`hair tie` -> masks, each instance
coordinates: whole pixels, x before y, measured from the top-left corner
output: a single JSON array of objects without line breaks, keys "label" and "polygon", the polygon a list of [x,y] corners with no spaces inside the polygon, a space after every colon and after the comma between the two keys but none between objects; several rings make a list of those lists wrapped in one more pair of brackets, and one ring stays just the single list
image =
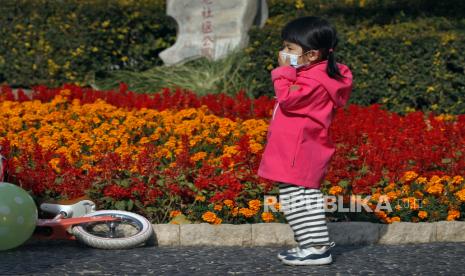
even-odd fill
[{"label": "hair tie", "polygon": [[329,53],[332,53],[334,51],[333,48],[330,48],[329,51]]}]

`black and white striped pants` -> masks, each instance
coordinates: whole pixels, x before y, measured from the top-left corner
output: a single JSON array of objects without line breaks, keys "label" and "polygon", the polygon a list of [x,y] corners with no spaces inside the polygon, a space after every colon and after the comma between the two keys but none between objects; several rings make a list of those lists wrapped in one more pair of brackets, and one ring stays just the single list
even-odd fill
[{"label": "black and white striped pants", "polygon": [[280,208],[294,233],[294,238],[300,248],[305,248],[322,245],[329,245],[332,243],[329,239],[329,235],[324,207],[324,201],[322,192],[318,189],[306,188],[306,187],[283,183],[279,183],[279,196]]}]

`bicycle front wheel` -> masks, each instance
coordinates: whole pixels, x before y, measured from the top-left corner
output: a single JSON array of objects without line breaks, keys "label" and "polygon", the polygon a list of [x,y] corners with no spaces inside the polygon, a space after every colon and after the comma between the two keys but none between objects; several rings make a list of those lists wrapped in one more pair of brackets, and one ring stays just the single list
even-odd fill
[{"label": "bicycle front wheel", "polygon": [[103,216],[110,216],[120,219],[117,221],[109,221],[93,222],[77,225],[72,228],[72,231],[77,240],[91,247],[102,249],[127,249],[136,247],[145,243],[154,233],[151,223],[145,218],[137,214],[125,211],[111,210],[101,210],[84,215],[84,217]]}]

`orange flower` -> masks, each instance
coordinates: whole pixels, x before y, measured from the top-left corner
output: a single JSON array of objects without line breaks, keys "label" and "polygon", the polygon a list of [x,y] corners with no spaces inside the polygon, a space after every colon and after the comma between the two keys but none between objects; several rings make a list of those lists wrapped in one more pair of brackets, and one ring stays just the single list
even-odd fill
[{"label": "orange flower", "polygon": [[222,221],[223,220],[217,217],[214,221],[213,224],[221,224]]},{"label": "orange flower", "polygon": [[234,209],[232,211],[232,216],[234,217],[238,215],[239,211],[239,207],[234,207]]},{"label": "orange flower", "polygon": [[462,176],[456,175],[458,176],[454,176],[452,180],[452,183],[455,184],[459,184],[464,181],[464,178]]},{"label": "orange flower", "polygon": [[263,221],[268,222],[270,222],[274,220],[274,217],[272,213],[270,212],[263,212],[261,216]]},{"label": "orange flower", "polygon": [[205,212],[202,216],[202,218],[204,221],[212,223],[216,221],[217,217],[215,213],[209,211]]},{"label": "orange flower", "polygon": [[280,203],[276,203],[274,206],[277,211],[279,211],[281,207]]},{"label": "orange flower", "polygon": [[400,217],[396,216],[393,217],[389,220],[392,222],[400,222],[401,221]]},{"label": "orange flower", "polygon": [[206,200],[205,196],[199,195],[198,194],[195,198],[195,201],[199,201],[204,202]]},{"label": "orange flower", "polygon": [[462,189],[455,193],[455,195],[460,201],[465,202],[465,189]]},{"label": "orange flower", "polygon": [[414,197],[415,195],[417,198],[421,198],[425,195],[420,191],[415,191],[414,193]]},{"label": "orange flower", "polygon": [[444,188],[443,184],[437,183],[433,183],[435,184],[430,185],[426,188],[426,192],[427,192],[434,195],[441,195],[443,192]]},{"label": "orange flower", "polygon": [[181,214],[181,211],[177,210],[174,210],[170,212],[170,217],[175,217]]},{"label": "orange flower", "polygon": [[248,218],[249,218],[255,215],[257,213],[252,210],[248,208],[240,208],[239,211],[239,213]]},{"label": "orange flower", "polygon": [[332,186],[329,190],[329,194],[334,195],[339,195],[343,190],[343,188],[339,186]]},{"label": "orange flower", "polygon": [[250,209],[256,211],[258,211],[259,210],[261,205],[261,201],[259,200],[250,200],[248,204]]},{"label": "orange flower", "polygon": [[219,211],[221,211],[223,207],[221,204],[217,204],[215,205],[214,206],[214,210]]},{"label": "orange flower", "polygon": [[234,206],[234,202],[232,200],[228,199],[224,200],[223,202],[228,208],[232,208]]},{"label": "orange flower", "polygon": [[419,211],[418,213],[418,217],[422,219],[426,218],[428,215],[429,214],[425,211]]},{"label": "orange flower", "polygon": [[407,171],[407,173],[406,171],[400,181],[403,182],[408,182],[413,180],[417,178],[418,176],[418,174],[413,171]]},{"label": "orange flower", "polygon": [[459,218],[460,216],[460,212],[457,210],[456,210],[453,209],[448,211],[447,221],[451,221]]}]

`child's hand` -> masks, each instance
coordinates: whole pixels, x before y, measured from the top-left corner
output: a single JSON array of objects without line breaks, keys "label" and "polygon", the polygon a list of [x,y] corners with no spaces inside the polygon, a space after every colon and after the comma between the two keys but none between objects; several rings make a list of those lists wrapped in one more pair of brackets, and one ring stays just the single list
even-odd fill
[{"label": "child's hand", "polygon": [[290,65],[290,59],[287,57],[283,59],[283,55],[282,57],[281,52],[280,50],[278,53],[278,60],[279,66],[285,66]]}]

